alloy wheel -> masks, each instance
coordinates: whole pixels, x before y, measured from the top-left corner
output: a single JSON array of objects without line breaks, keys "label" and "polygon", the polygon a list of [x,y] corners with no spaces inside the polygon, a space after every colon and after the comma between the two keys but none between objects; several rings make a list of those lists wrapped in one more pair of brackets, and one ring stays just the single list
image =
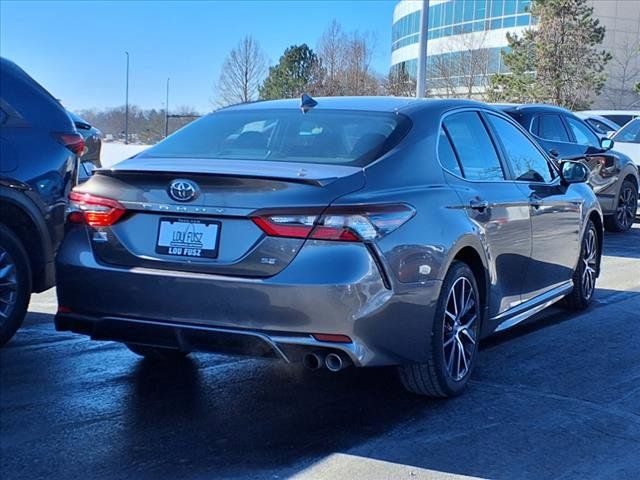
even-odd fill
[{"label": "alloy wheel", "polygon": [[598,258],[598,250],[596,234],[592,227],[587,232],[584,241],[582,257],[583,266],[582,279],[582,286],[584,295],[586,299],[592,298],[591,297],[595,288],[596,273]]},{"label": "alloy wheel", "polygon": [[0,246],[0,325],[4,324],[11,315],[15,306],[17,298],[18,285],[17,274],[17,269],[13,259],[5,249]]},{"label": "alloy wheel", "polygon": [[443,344],[444,358],[447,371],[451,378],[459,382],[469,373],[475,352],[477,339],[476,338],[477,323],[479,318],[479,304],[474,290],[469,280],[464,277],[460,277],[454,283],[450,289],[444,314]]},{"label": "alloy wheel", "polygon": [[625,186],[620,193],[616,215],[618,222],[625,231],[633,225],[637,204],[636,194],[631,186]]}]

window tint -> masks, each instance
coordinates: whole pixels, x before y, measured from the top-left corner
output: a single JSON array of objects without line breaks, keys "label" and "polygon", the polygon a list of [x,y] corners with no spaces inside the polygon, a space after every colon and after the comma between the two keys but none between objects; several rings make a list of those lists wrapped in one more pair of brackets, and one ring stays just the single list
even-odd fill
[{"label": "window tint", "polygon": [[570,117],[566,117],[568,124],[576,139],[576,143],[581,144],[579,145],[598,147],[600,146],[600,142],[596,135],[584,124],[578,120],[574,118]]},{"label": "window tint", "polygon": [[601,134],[605,135],[614,130],[613,128],[597,119],[589,118],[584,120],[588,123]]},{"label": "window tint", "polygon": [[546,159],[528,138],[517,128],[505,119],[492,115],[488,115],[490,121],[494,128],[496,133],[504,148],[507,159],[514,173],[515,180],[523,181],[544,182],[550,182],[554,177],[551,168]]},{"label": "window tint", "polygon": [[563,142],[570,142],[570,139],[567,133],[561,118],[559,115],[540,115],[538,123],[538,136],[547,140]]},{"label": "window tint", "polygon": [[636,119],[629,123],[615,134],[613,138],[614,141],[633,143],[640,143],[640,119]]},{"label": "window tint", "polygon": [[313,110],[303,115],[298,109],[255,109],[223,111],[208,115],[190,124],[145,152],[144,156],[156,157],[229,159],[236,160],[252,160],[365,165],[378,158],[400,141],[411,125],[410,119],[394,113],[328,110]]},{"label": "window tint", "polygon": [[465,112],[449,116],[445,119],[444,124],[452,143],[461,165],[463,176],[470,180],[495,181],[504,180],[504,173],[492,142],[478,114],[474,112]]},{"label": "window tint", "polygon": [[447,170],[458,175],[462,175],[458,162],[446,132],[441,128],[440,130],[438,144],[438,156],[442,166]]},{"label": "window tint", "polygon": [[608,114],[606,115],[601,115],[608,119],[616,123],[620,126],[622,127],[623,126],[634,118],[632,115],[609,114]]}]

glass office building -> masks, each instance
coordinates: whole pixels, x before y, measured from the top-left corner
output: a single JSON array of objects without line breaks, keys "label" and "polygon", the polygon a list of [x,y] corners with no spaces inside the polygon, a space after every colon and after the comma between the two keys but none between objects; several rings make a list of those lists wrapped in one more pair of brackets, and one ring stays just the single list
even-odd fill
[{"label": "glass office building", "polygon": [[[447,70],[447,83],[454,88],[465,88],[471,81],[480,93],[491,74],[505,70],[501,57],[501,52],[507,45],[506,32],[520,33],[533,24],[534,20],[528,12],[532,0],[429,0],[428,37],[427,82],[428,88],[433,89]],[[421,10],[424,2],[417,0],[402,0],[395,6],[392,29],[392,69],[403,71],[416,78]]]}]

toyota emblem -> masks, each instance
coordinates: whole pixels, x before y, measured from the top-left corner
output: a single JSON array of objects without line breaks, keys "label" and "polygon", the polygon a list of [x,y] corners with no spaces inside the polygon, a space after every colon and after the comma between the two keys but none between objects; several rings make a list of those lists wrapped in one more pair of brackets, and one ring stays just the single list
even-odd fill
[{"label": "toyota emblem", "polygon": [[176,179],[171,182],[169,186],[168,192],[171,198],[177,201],[184,202],[190,201],[196,198],[198,194],[198,188],[197,184],[189,180],[183,179]]}]

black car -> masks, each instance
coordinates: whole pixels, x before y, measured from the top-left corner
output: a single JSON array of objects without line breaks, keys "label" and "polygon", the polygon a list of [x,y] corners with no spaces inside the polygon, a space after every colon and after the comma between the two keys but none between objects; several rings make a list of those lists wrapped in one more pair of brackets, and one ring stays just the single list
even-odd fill
[{"label": "black car", "polygon": [[81,157],[81,162],[91,162],[95,168],[101,168],[100,154],[101,152],[101,143],[102,132],[98,129],[71,111],[66,111],[72,120],[79,134],[83,137],[85,145],[84,151]]},{"label": "black car", "polygon": [[0,57],[0,346],[7,342],[22,323],[32,292],[42,292],[55,284],[54,258],[63,235],[67,198],[77,176],[78,156],[85,150],[84,141],[65,110],[56,99],[13,62]]},{"label": "black car", "polygon": [[544,149],[553,157],[558,160],[584,157],[591,171],[589,182],[597,196],[605,217],[605,226],[608,231],[621,232],[629,230],[634,222],[637,206],[639,182],[638,169],[630,158],[622,153],[612,150],[614,142],[607,138],[602,138],[591,126],[568,110],[559,107],[547,105],[512,105],[496,105],[517,121],[532,134]]}]

